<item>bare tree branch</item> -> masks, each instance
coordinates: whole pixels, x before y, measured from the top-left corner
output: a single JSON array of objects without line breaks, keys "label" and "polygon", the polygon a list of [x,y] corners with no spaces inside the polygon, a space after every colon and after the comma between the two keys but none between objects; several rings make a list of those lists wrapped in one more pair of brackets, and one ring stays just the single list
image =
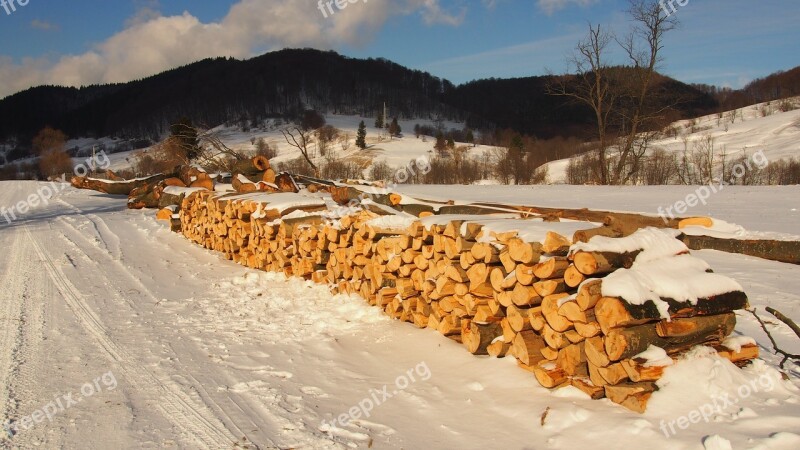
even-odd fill
[{"label": "bare tree branch", "polygon": [[309,147],[312,144],[311,139],[310,132],[302,130],[299,126],[291,126],[280,130],[286,141],[289,145],[298,149],[306,161],[314,171],[317,178],[320,174],[318,167],[313,162],[310,156]]},{"label": "bare tree branch", "polygon": [[747,311],[751,313],[756,319],[759,323],[763,331],[765,332],[772,344],[773,348],[775,354],[780,354],[783,358],[779,366],[782,370],[785,364],[789,359],[793,359],[800,362],[800,355],[788,353],[780,349],[777,344],[771,333],[767,329],[765,324],[761,318],[757,315],[755,307],[753,310],[748,309]]}]

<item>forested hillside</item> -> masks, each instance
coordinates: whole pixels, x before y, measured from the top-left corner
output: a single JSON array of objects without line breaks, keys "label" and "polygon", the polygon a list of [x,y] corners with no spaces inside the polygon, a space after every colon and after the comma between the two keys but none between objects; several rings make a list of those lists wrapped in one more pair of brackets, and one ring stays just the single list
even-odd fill
[{"label": "forested hillside", "polygon": [[[31,139],[39,130],[48,125],[64,131],[69,137],[115,136],[128,139],[157,141],[168,133],[169,125],[184,117],[201,126],[236,125],[246,129],[269,118],[294,119],[304,110],[311,109],[330,114],[348,114],[370,117],[381,111],[384,102],[389,106],[390,114],[401,118],[442,119],[465,122],[470,128],[482,130],[508,129],[540,138],[560,136],[590,138],[593,132],[592,113],[585,107],[566,98],[548,94],[547,87],[552,77],[477,80],[458,86],[425,72],[409,69],[384,59],[353,59],[335,53],[308,49],[276,51],[245,61],[222,58],[204,60],[130,83],[76,88],[49,86],[36,87],[0,100],[0,140],[18,148],[14,155],[27,155]],[[664,121],[693,117],[718,110],[721,102],[734,98],[763,98],[768,90],[772,97],[798,89],[791,81],[796,70],[757,81],[743,91],[722,91],[702,86],[691,86],[660,75],[655,90],[659,102],[671,107]]]}]

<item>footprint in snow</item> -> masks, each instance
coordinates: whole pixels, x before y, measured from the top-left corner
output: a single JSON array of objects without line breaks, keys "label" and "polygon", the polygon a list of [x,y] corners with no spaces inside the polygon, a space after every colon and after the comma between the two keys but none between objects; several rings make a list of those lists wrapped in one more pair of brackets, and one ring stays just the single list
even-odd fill
[{"label": "footprint in snow", "polygon": [[327,398],[330,396],[321,389],[317,387],[311,386],[305,386],[300,389],[301,393],[309,396],[315,398]]},{"label": "footprint in snow", "polygon": [[294,414],[299,413],[303,411],[303,404],[302,397],[289,395],[286,395],[278,404],[281,408],[290,413]]},{"label": "footprint in snow", "polygon": [[290,379],[294,376],[291,372],[279,371],[265,371],[264,374],[268,376],[285,379]]},{"label": "footprint in snow", "polygon": [[256,381],[245,382],[241,382],[227,388],[227,390],[236,393],[244,393],[256,390],[262,390],[269,387],[264,381],[260,380],[254,380]]},{"label": "footprint in snow", "polygon": [[473,391],[477,392],[482,391],[484,390],[484,386],[479,382],[472,382],[467,384],[467,388]]},{"label": "footprint in snow", "polygon": [[372,435],[377,434],[384,436],[390,436],[396,434],[396,430],[388,426],[378,423],[372,422],[365,420],[358,419],[350,422],[352,424],[366,430],[370,431]]}]

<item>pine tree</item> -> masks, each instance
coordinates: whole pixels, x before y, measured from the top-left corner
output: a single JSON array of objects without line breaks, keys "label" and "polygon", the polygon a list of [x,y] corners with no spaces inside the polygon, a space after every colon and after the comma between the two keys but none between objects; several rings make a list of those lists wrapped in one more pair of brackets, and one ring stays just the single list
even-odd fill
[{"label": "pine tree", "polygon": [[475,144],[475,140],[473,132],[471,129],[467,129],[466,136],[466,141],[469,143],[474,145]]},{"label": "pine tree", "polygon": [[511,142],[510,145],[509,150],[520,154],[523,153],[524,149],[524,142],[521,136],[517,134],[513,137]]},{"label": "pine tree", "polygon": [[364,122],[365,121],[361,121],[358,128],[356,140],[356,144],[359,148],[363,150],[367,147],[366,140],[366,126]]},{"label": "pine tree", "polygon": [[455,142],[453,138],[451,137],[450,136],[447,140],[447,147],[451,149],[454,149],[455,147]]},{"label": "pine tree", "polygon": [[437,132],[436,137],[436,141],[434,146],[435,150],[436,150],[441,153],[445,150],[447,146],[446,141],[444,136],[442,132]]},{"label": "pine tree", "polygon": [[401,127],[400,126],[396,117],[394,117],[389,127],[389,132],[390,136],[399,136],[402,131]]},{"label": "pine tree", "polygon": [[383,114],[382,112],[378,114],[375,120],[375,128],[382,129],[384,126],[384,119]]}]

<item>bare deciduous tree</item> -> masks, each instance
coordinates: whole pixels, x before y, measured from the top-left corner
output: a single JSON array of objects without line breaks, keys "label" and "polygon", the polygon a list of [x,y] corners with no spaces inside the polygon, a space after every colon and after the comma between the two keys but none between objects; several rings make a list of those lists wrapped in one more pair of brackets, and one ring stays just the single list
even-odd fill
[{"label": "bare deciduous tree", "polygon": [[310,131],[304,131],[301,127],[295,126],[291,126],[282,129],[281,132],[287,143],[291,146],[296,148],[301,152],[302,156],[314,172],[315,176],[319,176],[319,169],[312,160],[311,151],[311,147],[313,143]]},{"label": "bare deciduous tree", "polygon": [[608,168],[605,163],[609,142],[608,129],[610,121],[610,115],[614,109],[617,99],[617,93],[613,88],[611,81],[611,68],[607,64],[605,59],[607,48],[612,39],[611,34],[603,29],[601,25],[594,26],[590,24],[587,37],[576,46],[576,53],[570,58],[570,63],[576,71],[576,80],[569,76],[558,77],[554,83],[548,87],[548,92],[553,95],[557,95],[569,97],[589,107],[594,114],[596,123],[599,143],[596,155],[598,163],[592,167],[596,179],[602,184],[608,184],[609,177]]},{"label": "bare deciduous tree", "polygon": [[[601,184],[624,184],[630,182],[640,169],[641,161],[654,134],[644,132],[653,130],[671,105],[654,107],[651,98],[656,69],[661,60],[665,34],[677,27],[676,18],[667,15],[656,0],[632,0],[628,13],[635,25],[630,33],[623,39],[618,39],[599,25],[590,25],[587,37],[577,45],[576,52],[569,61],[578,75],[557,77],[548,89],[550,94],[569,97],[588,106],[594,112],[598,141],[597,148],[584,163],[588,165],[595,180]],[[617,41],[628,61],[626,67],[612,66],[607,60],[611,40]]]}]

